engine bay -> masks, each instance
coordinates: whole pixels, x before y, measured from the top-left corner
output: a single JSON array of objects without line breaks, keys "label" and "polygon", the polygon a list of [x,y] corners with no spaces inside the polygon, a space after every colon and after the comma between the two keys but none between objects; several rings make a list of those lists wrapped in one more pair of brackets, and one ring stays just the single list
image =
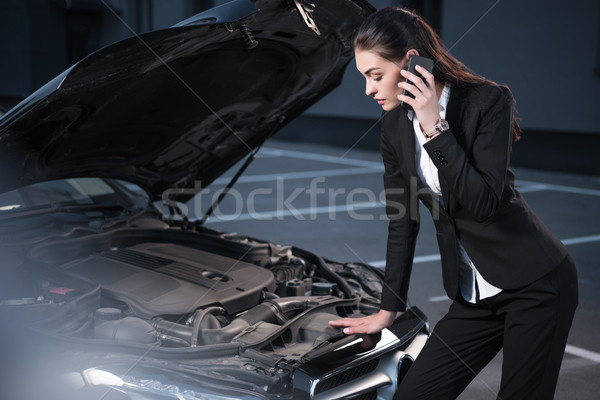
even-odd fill
[{"label": "engine bay", "polygon": [[250,345],[263,344],[272,350],[276,347],[294,348],[285,353],[303,354],[323,342],[342,335],[340,331],[328,326],[327,321],[360,313],[369,313],[378,310],[381,281],[372,267],[360,264],[338,264],[292,246],[281,246],[240,235],[209,232],[184,232],[176,230],[145,230],[126,228],[95,235],[45,242],[28,251],[27,266],[19,268],[29,275],[23,287],[24,296],[0,299],[1,314],[18,314],[38,329],[93,341],[117,343],[121,345],[151,345],[157,348],[189,348],[224,344]]}]

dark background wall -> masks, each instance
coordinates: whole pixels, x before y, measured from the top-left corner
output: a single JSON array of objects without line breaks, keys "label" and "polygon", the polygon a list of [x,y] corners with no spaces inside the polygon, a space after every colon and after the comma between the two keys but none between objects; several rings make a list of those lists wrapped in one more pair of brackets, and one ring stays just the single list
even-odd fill
[{"label": "dark background wall", "polygon": [[[538,1],[528,0],[477,0],[381,1],[371,0],[376,9],[389,4],[398,5],[407,4],[421,10],[423,15],[440,33],[444,42],[453,54],[476,72],[497,82],[509,85],[516,97],[518,114],[524,132],[523,139],[513,146],[512,164],[526,167],[587,173],[600,175],[600,165],[594,161],[600,145],[600,42],[600,2],[596,0],[581,0],[567,3],[557,0]],[[379,106],[364,94],[364,81],[352,62],[346,73],[342,86],[307,111],[304,117],[282,132],[286,138],[309,134],[314,140],[332,140],[338,145],[377,148],[378,125],[374,125],[381,113]],[[326,132],[337,131],[333,139]]]},{"label": "dark background wall", "polygon": [[[595,150],[600,148],[599,100],[600,86],[600,2],[596,0],[578,0],[567,4],[558,0],[537,1],[521,0],[371,0],[376,8],[392,5],[408,6],[417,10],[434,26],[451,52],[478,73],[498,82],[509,84],[516,98],[521,125],[525,132],[523,140],[514,146],[513,164],[536,168],[600,174],[600,166],[594,163]],[[0,0],[0,107],[9,108],[81,58],[99,48],[134,34],[167,27],[205,9],[226,2],[218,0]],[[364,95],[364,81],[351,62],[341,86],[312,107],[278,134],[279,139],[325,143],[344,147],[377,148],[380,107]]]},{"label": "dark background wall", "polygon": [[0,0],[0,100],[0,104],[8,105],[27,96],[55,76],[90,53],[107,45],[135,34],[168,27],[192,15],[212,7],[213,0]]}]

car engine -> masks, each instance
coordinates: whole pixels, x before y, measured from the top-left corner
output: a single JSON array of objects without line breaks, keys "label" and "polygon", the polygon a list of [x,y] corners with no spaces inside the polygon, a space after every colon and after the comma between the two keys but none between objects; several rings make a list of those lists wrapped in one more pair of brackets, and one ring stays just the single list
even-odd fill
[{"label": "car engine", "polygon": [[[47,306],[53,315],[67,302],[74,307],[78,300],[96,292],[95,309],[88,309],[89,316],[76,330],[77,336],[128,343],[154,344],[164,347],[190,347],[231,342],[248,328],[258,324],[275,331],[292,318],[312,307],[337,300],[347,300],[342,307],[321,315],[322,323],[311,322],[309,330],[293,340],[311,338],[321,329],[328,339],[339,334],[339,330],[328,327],[327,321],[339,318],[339,312],[350,314],[360,311],[368,312],[378,309],[378,297],[381,287],[378,271],[366,265],[327,262],[320,257],[291,246],[281,246],[234,234],[189,233],[169,230],[144,230],[120,229],[108,233],[60,241],[51,241],[35,247],[30,254],[34,276],[39,276],[37,283],[30,282],[26,290],[35,291],[25,297],[2,301],[4,305],[13,304],[38,309]],[[66,332],[75,321],[71,320],[59,331]],[[50,326],[60,325],[60,318],[55,317]]]}]

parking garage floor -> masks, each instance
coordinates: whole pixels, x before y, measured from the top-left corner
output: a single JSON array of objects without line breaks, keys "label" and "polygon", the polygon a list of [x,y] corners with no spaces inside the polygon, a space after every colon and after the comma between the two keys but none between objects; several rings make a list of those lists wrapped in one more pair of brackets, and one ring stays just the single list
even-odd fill
[{"label": "parking garage floor", "polygon": [[[353,150],[317,145],[274,141],[268,143],[259,151],[258,156],[206,223],[212,228],[229,232],[239,232],[285,245],[292,244],[337,261],[362,261],[384,268],[387,225],[382,197],[382,162],[377,151]],[[580,302],[570,335],[557,387],[556,399],[600,399],[600,296],[600,222],[600,177],[515,168],[518,188],[532,208],[569,249],[578,267]],[[442,287],[441,268],[434,227],[429,212],[422,207],[420,228],[408,301],[424,310],[433,327],[451,304]],[[463,400],[477,400],[494,399],[500,382],[501,353],[479,375],[458,399]],[[189,216],[201,216],[238,168],[239,164],[190,203]]]}]

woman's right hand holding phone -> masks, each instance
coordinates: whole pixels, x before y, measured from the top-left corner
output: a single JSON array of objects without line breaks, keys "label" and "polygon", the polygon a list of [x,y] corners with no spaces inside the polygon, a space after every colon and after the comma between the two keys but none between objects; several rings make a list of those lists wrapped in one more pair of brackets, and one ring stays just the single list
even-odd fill
[{"label": "woman's right hand holding phone", "polygon": [[414,95],[414,99],[408,96],[402,95],[398,95],[399,100],[408,104],[413,108],[424,132],[433,128],[440,119],[439,113],[438,98],[436,91],[436,86],[434,76],[424,68],[420,66],[416,66],[416,71],[424,77],[425,81],[408,71],[402,69],[401,75],[413,83],[403,82],[398,83],[398,87],[407,91]]}]

